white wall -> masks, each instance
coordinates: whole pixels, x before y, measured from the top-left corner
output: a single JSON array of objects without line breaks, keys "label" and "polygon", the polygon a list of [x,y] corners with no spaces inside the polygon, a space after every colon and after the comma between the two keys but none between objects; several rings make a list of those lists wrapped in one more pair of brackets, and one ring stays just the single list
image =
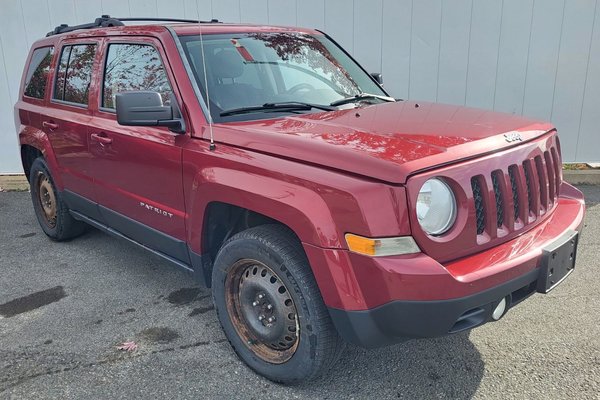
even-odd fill
[{"label": "white wall", "polygon": [[0,173],[21,172],[11,106],[15,103],[24,60],[31,43],[60,23],[75,24],[89,22],[101,14],[116,16],[161,16],[209,19],[216,18],[225,21],[296,25],[323,29],[335,38],[371,71],[382,71],[388,91],[398,97],[461,104],[526,115],[552,121],[561,133],[564,161],[600,161],[600,8],[597,0],[132,0],[0,0],[0,166]]}]

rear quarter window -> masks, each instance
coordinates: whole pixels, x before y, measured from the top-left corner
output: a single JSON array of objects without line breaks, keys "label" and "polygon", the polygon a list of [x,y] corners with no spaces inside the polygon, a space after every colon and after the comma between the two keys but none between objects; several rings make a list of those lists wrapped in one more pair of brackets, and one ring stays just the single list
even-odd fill
[{"label": "rear quarter window", "polygon": [[83,44],[63,47],[57,70],[53,98],[57,100],[84,105],[88,104],[89,89],[91,81],[93,63],[95,55],[96,44]]},{"label": "rear quarter window", "polygon": [[35,49],[32,55],[27,71],[24,88],[24,96],[40,99],[45,97],[46,84],[54,50],[52,46]]}]

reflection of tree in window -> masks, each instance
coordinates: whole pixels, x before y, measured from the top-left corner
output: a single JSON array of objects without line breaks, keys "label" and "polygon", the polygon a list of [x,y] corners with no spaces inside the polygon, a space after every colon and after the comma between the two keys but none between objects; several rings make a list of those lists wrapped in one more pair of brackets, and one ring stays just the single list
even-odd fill
[{"label": "reflection of tree in window", "polygon": [[95,45],[78,45],[72,47],[66,74],[66,81],[64,85],[64,95],[63,100],[74,103],[84,104],[88,104],[88,96],[94,57],[95,55]]},{"label": "reflection of tree in window", "polygon": [[345,94],[356,94],[360,93],[359,87],[347,71],[330,52],[324,44],[316,38],[312,36],[286,32],[268,33],[259,32],[248,35],[248,36],[263,42],[265,46],[274,49],[280,59],[284,61],[293,61],[294,63],[307,65],[315,71],[320,70]]},{"label": "reflection of tree in window", "polygon": [[45,95],[45,91],[48,74],[53,53],[53,48],[49,47],[37,49],[33,53],[27,74],[25,84],[25,89],[24,93],[26,96],[43,99]]},{"label": "reflection of tree in window", "polygon": [[111,44],[109,48],[104,77],[103,98],[103,107],[108,108],[115,108],[115,96],[118,92],[144,90],[159,92],[163,98],[163,102],[168,102],[171,89],[163,66],[160,58],[155,48],[149,45],[117,44]]},{"label": "reflection of tree in window", "polygon": [[64,89],[66,69],[67,67],[71,50],[71,45],[63,48],[57,69],[55,81],[55,86],[54,91],[53,98],[59,100],[63,100],[64,96]]}]

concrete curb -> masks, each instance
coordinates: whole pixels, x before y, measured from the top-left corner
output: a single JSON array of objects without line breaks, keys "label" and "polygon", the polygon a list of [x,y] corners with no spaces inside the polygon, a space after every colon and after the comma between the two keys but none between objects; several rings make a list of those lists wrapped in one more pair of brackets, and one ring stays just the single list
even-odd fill
[{"label": "concrete curb", "polygon": [[12,175],[0,175],[0,192],[5,191],[25,191],[29,189],[29,184],[24,174],[16,174]]},{"label": "concrete curb", "polygon": [[[592,169],[588,170],[563,170],[563,177],[566,182],[573,184],[579,184],[600,185],[600,169]],[[24,174],[16,174],[14,175],[0,175],[0,191],[25,191],[29,189],[29,185]]]},{"label": "concrete curb", "polygon": [[588,170],[563,170],[563,179],[569,183],[574,184],[579,184],[600,185],[600,169],[592,169]]}]

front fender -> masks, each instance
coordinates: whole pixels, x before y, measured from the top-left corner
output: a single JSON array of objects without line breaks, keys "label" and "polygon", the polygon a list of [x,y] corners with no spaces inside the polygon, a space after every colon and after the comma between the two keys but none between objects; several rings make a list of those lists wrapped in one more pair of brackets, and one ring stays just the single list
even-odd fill
[{"label": "front fender", "polygon": [[236,148],[220,145],[211,152],[202,141],[190,140],[183,152],[183,187],[187,214],[186,221],[190,248],[202,255],[202,231],[206,210],[210,203],[219,202],[247,209],[264,215],[278,221],[292,229],[302,242],[322,248],[346,248],[344,236],[348,232],[371,237],[390,237],[410,234],[410,225],[407,214],[406,197],[404,188],[361,178],[315,166]]},{"label": "front fender", "polygon": [[191,200],[186,205],[189,211],[189,220],[193,221],[194,228],[189,230],[189,241],[193,250],[201,253],[203,249],[199,248],[202,243],[201,236],[202,230],[197,221],[204,221],[205,211],[211,202],[220,202],[248,209],[278,221],[286,225],[295,232],[302,242],[329,248],[342,248],[343,243],[337,231],[335,222],[327,204],[319,194],[309,188],[269,177],[250,174],[244,171],[214,167],[201,170],[195,177],[191,185],[191,193],[186,197]]},{"label": "front fender", "polygon": [[206,254],[209,250],[203,247],[202,234],[208,206],[215,201],[251,210],[278,221],[292,229],[302,242],[325,303],[329,305],[336,305],[352,301],[351,307],[360,307],[360,286],[354,273],[343,257],[325,257],[323,251],[332,249],[334,255],[347,248],[344,237],[348,232],[371,237],[391,237],[411,234],[406,205],[406,195],[403,187],[363,179],[336,171],[235,148],[220,145],[213,151],[208,150],[204,142],[191,141],[183,153],[183,180],[187,214],[186,221],[189,247],[197,254]]}]

